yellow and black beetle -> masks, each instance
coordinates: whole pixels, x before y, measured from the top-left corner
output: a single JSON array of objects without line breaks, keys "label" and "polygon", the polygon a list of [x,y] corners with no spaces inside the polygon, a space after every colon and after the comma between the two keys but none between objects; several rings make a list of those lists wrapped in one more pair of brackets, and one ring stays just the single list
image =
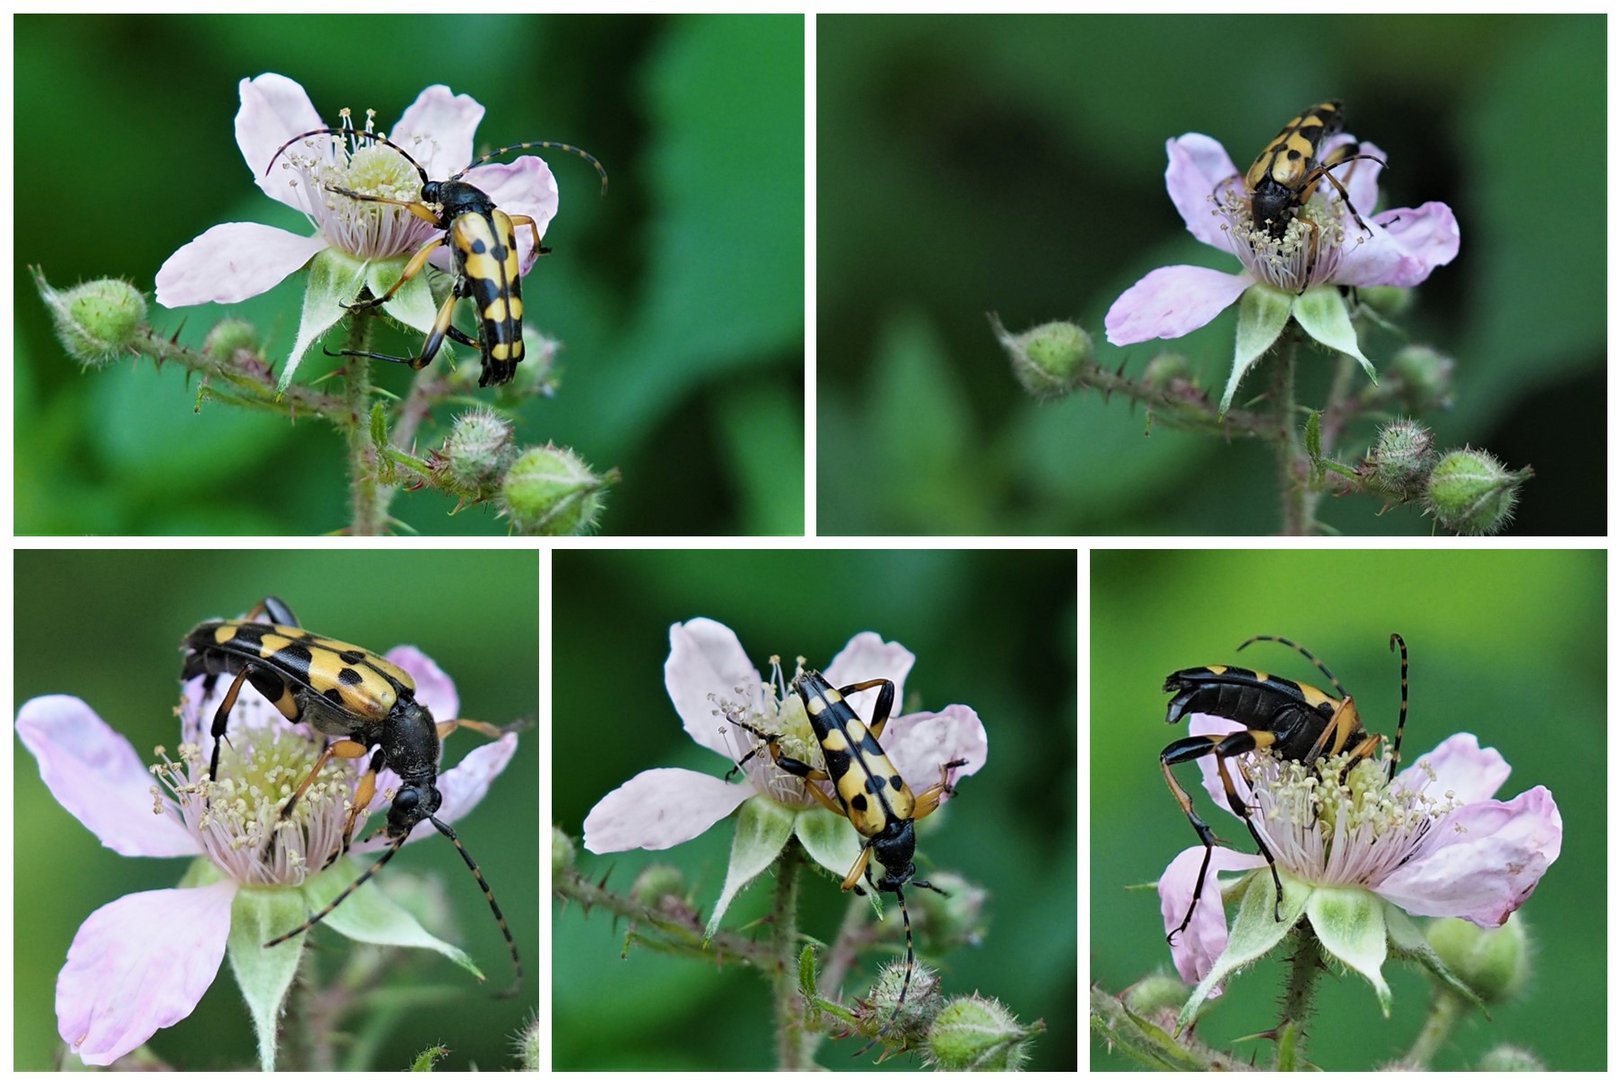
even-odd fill
[{"label": "yellow and black beetle", "polygon": [[[1242,730],[1192,736],[1174,741],[1160,753],[1161,771],[1172,793],[1204,846],[1204,855],[1191,904],[1179,927],[1166,936],[1169,942],[1186,929],[1199,902],[1217,837],[1193,808],[1191,798],[1175,779],[1170,767],[1211,755],[1230,808],[1246,825],[1270,868],[1276,890],[1276,918],[1281,919],[1282,886],[1273,857],[1253,822],[1249,805],[1236,790],[1228,765],[1236,757],[1264,749],[1283,759],[1310,765],[1329,755],[1349,753],[1346,769],[1374,754],[1384,736],[1366,731],[1353,700],[1333,674],[1311,651],[1286,638],[1260,634],[1241,643],[1239,650],[1259,641],[1275,642],[1298,651],[1322,673],[1341,697],[1336,698],[1315,687],[1263,672],[1221,665],[1184,669],[1167,675],[1163,692],[1175,694],[1168,704],[1166,722],[1173,724],[1192,714],[1206,714],[1242,724]],[[1390,647],[1401,654],[1400,707],[1397,730],[1389,755],[1387,780],[1394,780],[1407,713],[1408,663],[1406,644],[1399,634],[1390,634]]]},{"label": "yellow and black beetle", "polygon": [[[443,800],[436,783],[442,739],[460,726],[497,738],[503,730],[484,722],[460,719],[436,723],[429,709],[415,699],[415,682],[407,672],[371,650],[303,630],[287,604],[268,596],[242,619],[206,621],[193,628],[183,640],[182,681],[204,676],[206,696],[219,676],[232,677],[213,717],[209,781],[218,780],[221,744],[244,681],[250,684],[290,723],[303,723],[334,740],[326,744],[313,767],[279,811],[278,824],[286,822],[323,767],[333,758],[371,759],[352,798],[339,850],[333,852],[326,866],[348,851],[357,817],[374,799],[378,771],[385,766],[399,776],[401,785],[390,803],[385,832],[391,842],[382,855],[325,907],[295,929],[266,943],[275,946],[315,926],[393,858],[415,827],[425,820],[452,842],[478,882],[507,942],[517,976],[513,989],[522,981],[522,966],[516,943],[488,882],[452,828],[435,816]],[[273,827],[265,849],[268,855],[277,832]]]},{"label": "yellow and black beetle", "polygon": [[[864,841],[858,857],[842,883],[842,889],[864,895],[861,879],[880,892],[894,892],[902,914],[907,950],[907,968],[892,1014],[875,1036],[880,1040],[901,1013],[916,964],[911,926],[902,888],[908,884],[944,894],[938,887],[916,877],[914,823],[930,815],[953,790],[949,770],[969,763],[963,758],[942,764],[940,781],[914,795],[878,743],[894,706],[895,686],[889,679],[874,679],[835,689],[819,671],[803,670],[789,686],[801,699],[823,755],[824,769],[782,754],[779,734],[769,734],[740,721],[734,721],[762,740],[776,766],[804,780],[804,788],[822,807],[849,820]],[[876,688],[878,693],[870,724],[862,720],[846,700],[848,695]],[[834,796],[820,788],[823,781],[832,783]]]},{"label": "yellow and black beetle", "polygon": [[[348,306],[351,311],[381,306],[422,270],[434,250],[448,241],[457,278],[417,356],[408,358],[353,350],[332,354],[404,363],[419,371],[429,364],[447,338],[479,350],[481,369],[479,386],[501,385],[512,380],[523,357],[521,267],[516,237],[517,227],[529,226],[537,255],[546,253],[536,221],[527,215],[507,215],[483,190],[461,179],[466,173],[502,154],[523,149],[555,149],[581,156],[598,171],[605,192],[608,175],[599,161],[588,152],[563,142],[537,141],[508,145],[486,154],[445,180],[435,182],[407,151],[383,135],[367,130],[321,128],[295,135],[275,151],[265,175],[287,149],[301,140],[322,135],[370,139],[399,153],[418,173],[422,182],[418,200],[393,199],[328,185],[327,191],[357,200],[400,206],[443,233],[416,251],[397,281],[381,295]],[[475,340],[453,324],[454,304],[463,297],[471,297],[478,313],[478,336]]]},{"label": "yellow and black beetle", "polygon": [[1253,162],[1245,177],[1254,227],[1280,240],[1320,181],[1325,179],[1338,191],[1355,222],[1368,232],[1341,182],[1331,171],[1346,163],[1363,158],[1384,163],[1372,155],[1354,154],[1347,145],[1320,161],[1316,158],[1323,140],[1344,127],[1340,101],[1332,100],[1312,106],[1289,121]]}]

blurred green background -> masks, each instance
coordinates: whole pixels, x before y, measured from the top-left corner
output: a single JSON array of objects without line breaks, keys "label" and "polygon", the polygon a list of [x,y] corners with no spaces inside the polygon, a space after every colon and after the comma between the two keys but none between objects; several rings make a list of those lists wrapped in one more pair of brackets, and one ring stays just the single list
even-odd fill
[{"label": "blurred green background", "polygon": [[[535,718],[538,699],[538,564],[534,552],[281,552],[181,550],[165,552],[18,552],[15,557],[15,683],[18,703],[42,694],[69,693],[81,697],[148,762],[156,745],[175,746],[180,640],[197,621],[243,613],[268,592],[284,599],[307,627],[375,649],[417,644],[455,680],[466,716],[501,724]],[[529,979],[518,998],[495,1000],[512,978],[506,947],[477,884],[449,844],[437,838],[411,844],[377,880],[382,885],[399,872],[435,881],[453,913],[456,938],[490,979],[486,988],[443,958],[415,950],[399,951],[405,967],[381,974],[378,993],[443,994],[442,1000],[404,999],[381,1026],[382,1045],[372,1068],[399,1069],[437,1039],[452,1051],[443,1067],[499,1069],[511,1066],[511,1038],[536,1008],[538,982],[545,977],[538,946],[537,735],[529,734],[488,796],[457,828],[497,895],[525,960]],[[43,788],[33,756],[14,742],[15,950],[14,989],[15,1069],[52,1069],[61,1051],[53,1008],[55,980],[77,928],[97,908],[127,893],[174,887],[188,865],[184,860],[123,858],[106,849]],[[224,969],[191,1017],[155,1036],[148,1046],[171,1066],[189,1070],[245,1069],[254,1063],[254,1038],[232,975]],[[310,941],[329,968],[349,953],[351,941],[317,927]],[[463,731],[445,745],[445,762],[453,764],[483,740]]]},{"label": "blurred green background", "polygon": [[[1056,318],[1077,319],[1094,335],[1099,363],[1137,376],[1162,347],[1184,352],[1204,386],[1222,387],[1230,367],[1236,315],[1228,311],[1190,338],[1115,348],[1104,341],[1103,317],[1115,298],[1154,267],[1186,263],[1235,272],[1236,261],[1191,239],[1165,193],[1166,141],[1192,131],[1216,137],[1243,168],[1291,115],[1324,98],[1343,98],[1350,131],[1389,153],[1381,209],[1445,201],[1460,221],[1461,255],[1422,286],[1402,329],[1458,359],[1456,411],[1430,417],[1442,447],[1472,443],[1534,470],[1514,533],[1599,535],[1605,532],[1605,23],[1601,17],[1320,17],[1269,13],[1263,16],[884,18],[821,17],[818,21],[818,517],[822,532],[864,534],[1257,534],[1280,528],[1270,449],[1156,428],[1145,439],[1143,411],[1091,396],[1038,406],[1016,386],[984,315],[995,310],[1014,331]],[[1324,506],[1325,523],[1349,534],[1426,534],[1430,523],[1409,510],[1376,516],[1377,502],[1360,497]],[[1324,353],[1302,357],[1301,401],[1321,402],[1333,363]],[[1387,332],[1373,332],[1364,351],[1382,364],[1404,343]]]},{"label": "blurred green background", "polygon": [[[1386,647],[1392,630],[1403,634],[1410,651],[1410,709],[1402,757],[1410,763],[1455,732],[1470,731],[1503,754],[1513,771],[1499,799],[1544,784],[1557,800],[1565,829],[1562,853],[1520,914],[1534,943],[1534,976],[1522,999],[1492,1006],[1493,1020],[1470,1014],[1433,1066],[1440,1071],[1473,1067],[1488,1048],[1507,1041],[1528,1047],[1556,1071],[1602,1069],[1606,1058],[1606,793],[1605,556],[1603,552],[1114,552],[1093,552],[1091,568],[1091,980],[1114,994],[1154,971],[1172,971],[1156,894],[1150,887],[1173,856],[1198,841],[1157,772],[1156,754],[1180,732],[1165,726],[1164,675],[1187,666],[1237,662],[1320,685],[1323,681],[1305,660],[1276,645],[1256,645],[1235,656],[1236,645],[1257,632],[1288,636],[1314,650],[1349,689],[1369,730],[1393,735],[1399,703],[1399,661]],[[1315,1065],[1328,1070],[1371,1069],[1408,1048],[1420,1029],[1428,1001],[1425,981],[1414,969],[1391,962],[1383,969],[1394,994],[1391,1019],[1384,1020],[1368,985],[1355,974],[1321,979],[1308,1050]],[[1229,1049],[1233,1038],[1273,1027],[1284,967],[1274,956],[1234,981],[1198,1030],[1213,1045]],[[1240,825],[1217,810],[1207,820],[1233,846],[1252,851]],[[1131,1062],[1092,1040],[1093,1068],[1130,1069]],[[1207,811],[1208,801],[1191,768],[1183,782]]]},{"label": "blurred green background", "polygon": [[[17,17],[15,143],[29,148],[30,172],[16,199],[16,521],[19,534],[326,534],[347,522],[341,441],[330,429],[211,405],[194,416],[195,389],[178,369],[122,363],[88,375],[63,356],[26,267],[39,264],[54,285],[121,275],[147,291],[168,255],[220,221],[257,221],[307,233],[307,221],[257,190],[232,136],[240,79],[274,71],[300,81],[323,116],[373,107],[385,131],[426,86],[442,82],[488,108],[477,137],[481,151],[532,138],[574,142],[600,156],[612,178],[604,199],[588,166],[565,155],[554,163],[563,202],[545,241],[555,250],[525,283],[527,309],[541,331],[562,341],[559,395],[525,404],[517,425],[521,442],[570,444],[598,470],[621,468],[601,531],[620,534],[800,534],[803,514],[804,107],[803,17],[423,17],[390,13],[358,16]],[[226,315],[255,322],[278,365],[291,346],[303,294],[298,276],[241,305],[151,310],[152,324],[195,345]],[[407,527],[428,534],[504,534],[504,522],[482,508],[451,516],[448,497],[402,494],[392,505]],[[378,385],[402,390],[412,373],[398,365],[375,365]],[[420,336],[388,330],[379,340],[397,355],[420,345]],[[325,362],[315,355],[297,378],[313,380]]]},{"label": "blurred green background", "polygon": [[[1036,1042],[1031,1068],[1073,1072],[1077,1064],[1075,748],[1076,559],[1073,551],[600,552],[556,551],[553,590],[554,823],[578,840],[586,813],[605,795],[644,769],[677,766],[721,777],[730,764],[689,741],[663,687],[669,625],[705,615],[729,625],[762,671],[773,653],[825,666],[855,633],[869,629],[912,650],[918,659],[907,681],[907,711],[962,703],[976,708],[988,732],[989,765],[961,785],[958,799],[925,823],[919,847],[924,870],[953,870],[989,890],[984,945],[926,959],[940,966],[946,996],[980,992],[1000,998],[1025,1022],[1044,1017],[1049,1031]],[[773,1062],[771,996],[758,972],[670,957],[639,946],[620,957],[628,927],[605,913],[553,902],[553,1067],[557,1069],[757,1069]],[[579,847],[579,869],[621,891],[654,862],[679,867],[696,907],[706,920],[720,892],[734,827],[728,819],[690,843],[662,852],[635,851],[596,856]],[[802,931],[824,942],[832,940],[848,903],[833,879],[812,873],[801,888]],[[768,885],[757,882],[728,909],[723,926],[744,933],[768,908]],[[875,1054],[855,1058],[856,1044],[823,1045],[817,1062],[833,1070],[871,1068]],[[868,954],[845,993],[865,993],[879,960]],[[916,1062],[895,1058],[885,1068],[911,1070]]]}]

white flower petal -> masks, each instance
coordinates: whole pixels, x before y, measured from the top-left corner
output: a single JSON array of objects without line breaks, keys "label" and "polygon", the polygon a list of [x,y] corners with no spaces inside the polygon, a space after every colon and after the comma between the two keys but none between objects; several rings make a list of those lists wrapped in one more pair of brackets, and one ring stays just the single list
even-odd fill
[{"label": "white flower petal", "polygon": [[59,1034],[87,1065],[106,1066],[145,1043],[158,1030],[189,1016],[219,972],[231,926],[230,911],[238,887],[233,880],[193,889],[168,889],[126,895],[93,912],[77,932],[57,981],[56,1000]]},{"label": "white flower petal", "polygon": [[61,694],[31,699],[19,710],[15,729],[26,748],[37,758],[42,780],[61,805],[112,850],[125,856],[180,857],[197,855],[199,851],[197,840],[171,815],[153,813],[155,780],[127,740],[104,722],[82,700]]},{"label": "white flower petal", "polygon": [[663,768],[642,772],[600,800],[587,816],[584,823],[584,847],[597,854],[635,849],[664,850],[701,835],[755,793],[749,784],[729,784],[719,778],[685,769]]}]

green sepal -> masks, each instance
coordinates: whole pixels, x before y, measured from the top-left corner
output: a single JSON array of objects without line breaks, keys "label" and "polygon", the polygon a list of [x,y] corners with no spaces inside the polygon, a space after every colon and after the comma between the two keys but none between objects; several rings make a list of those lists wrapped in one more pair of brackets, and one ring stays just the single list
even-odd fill
[{"label": "green sepal", "polygon": [[1236,390],[1244,375],[1274,344],[1286,325],[1294,305],[1294,297],[1262,284],[1255,284],[1246,289],[1240,301],[1232,370],[1219,407],[1219,412],[1223,417],[1231,405]]},{"label": "green sepal", "polygon": [[1361,353],[1358,340],[1343,296],[1336,286],[1325,285],[1309,289],[1295,300],[1293,310],[1295,321],[1315,340],[1329,348],[1353,357],[1359,362],[1376,387],[1377,375],[1370,360]]},{"label": "green sepal", "polygon": [[346,313],[344,305],[352,303],[365,283],[366,264],[332,248],[325,248],[311,260],[295,344],[284,365],[277,386],[278,394],[285,391],[304,356]]},{"label": "green sepal", "polygon": [[730,903],[745,886],[774,862],[793,833],[794,819],[799,816],[797,812],[762,795],[755,795],[744,802],[737,816],[737,823],[725,881],[714,911],[705,928],[704,941],[708,941],[717,932],[721,920]]},{"label": "green sepal", "polygon": [[795,831],[806,851],[815,862],[842,881],[855,864],[861,853],[861,840],[848,820],[818,807],[814,807],[800,815]]},{"label": "green sepal", "polygon": [[1363,976],[1373,988],[1385,1018],[1390,1016],[1391,991],[1380,970],[1387,955],[1387,929],[1384,917],[1385,904],[1379,897],[1363,888],[1342,888],[1318,885],[1311,893],[1306,905],[1309,919],[1324,950],[1337,960]]},{"label": "green sepal", "polygon": [[277,1047],[278,1019],[288,991],[294,979],[305,942],[303,935],[274,948],[264,948],[264,943],[297,926],[309,915],[299,891],[285,888],[241,888],[235,896],[232,907],[232,924],[227,946],[227,956],[255,1027],[260,1068],[274,1070]]},{"label": "green sepal", "polygon": [[1276,917],[1275,890],[1270,873],[1259,868],[1247,876],[1241,899],[1231,926],[1226,948],[1215,961],[1210,971],[1192,992],[1177,1018],[1175,1033],[1179,1034],[1193,1021],[1199,1009],[1217,985],[1232,974],[1270,952],[1285,938],[1304,912],[1312,887],[1291,877],[1279,868],[1279,874],[1285,883],[1280,922]]}]

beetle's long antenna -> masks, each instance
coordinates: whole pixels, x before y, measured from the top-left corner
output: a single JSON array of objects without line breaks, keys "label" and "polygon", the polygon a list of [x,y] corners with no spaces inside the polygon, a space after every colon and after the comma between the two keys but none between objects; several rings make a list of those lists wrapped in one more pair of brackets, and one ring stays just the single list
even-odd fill
[{"label": "beetle's long antenna", "polygon": [[442,834],[451,841],[476,879],[505,938],[513,962],[515,975],[513,985],[500,996],[514,996],[520,989],[523,979],[523,971],[521,959],[516,943],[492,890],[475,861],[451,828],[436,817],[430,815],[426,818]]}]

